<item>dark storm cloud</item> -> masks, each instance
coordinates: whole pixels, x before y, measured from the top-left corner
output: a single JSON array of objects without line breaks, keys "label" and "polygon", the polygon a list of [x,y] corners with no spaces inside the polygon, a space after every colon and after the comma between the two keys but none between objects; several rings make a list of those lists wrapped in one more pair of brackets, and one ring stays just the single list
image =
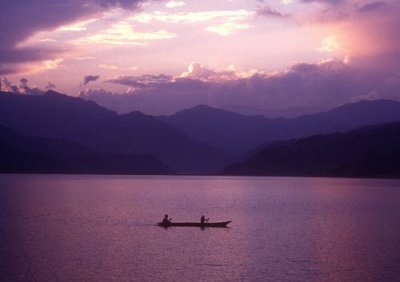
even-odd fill
[{"label": "dark storm cloud", "polygon": [[39,50],[31,48],[18,48],[17,44],[35,33],[39,31],[54,29],[62,25],[70,23],[93,16],[103,11],[108,8],[117,6],[127,9],[136,9],[139,4],[146,0],[90,0],[86,1],[78,0],[65,0],[61,1],[47,0],[2,0],[0,10],[0,25],[2,28],[0,35],[0,73],[17,72],[19,68],[6,65],[6,63],[10,64],[22,62],[31,62],[45,59],[52,59],[62,50]]},{"label": "dark storm cloud", "polygon": [[88,75],[84,77],[82,85],[86,85],[90,83],[90,82],[94,82],[96,81],[101,77],[98,75]]}]

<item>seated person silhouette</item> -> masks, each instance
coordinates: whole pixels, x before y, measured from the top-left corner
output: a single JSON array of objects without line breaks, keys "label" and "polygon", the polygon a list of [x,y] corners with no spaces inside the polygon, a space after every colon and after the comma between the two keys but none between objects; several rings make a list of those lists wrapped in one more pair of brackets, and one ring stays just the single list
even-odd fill
[{"label": "seated person silhouette", "polygon": [[163,225],[167,225],[170,224],[171,220],[171,219],[168,218],[168,214],[165,214],[165,216],[163,220],[162,221]]},{"label": "seated person silhouette", "polygon": [[201,225],[204,225],[207,220],[208,222],[209,218],[205,219],[205,217],[203,214],[201,217],[201,221],[200,219],[201,223],[200,221]]}]

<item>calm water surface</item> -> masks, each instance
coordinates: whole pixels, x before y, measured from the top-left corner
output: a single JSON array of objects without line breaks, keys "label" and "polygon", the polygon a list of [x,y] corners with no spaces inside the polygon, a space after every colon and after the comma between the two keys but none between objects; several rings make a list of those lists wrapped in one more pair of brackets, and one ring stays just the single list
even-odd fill
[{"label": "calm water surface", "polygon": [[[0,281],[260,281],[400,281],[400,180],[371,180],[315,178],[175,177],[32,175],[0,175]],[[165,229],[154,225],[167,213],[176,221],[198,221],[203,213],[213,221],[233,220],[229,228],[202,229],[177,227]]]}]

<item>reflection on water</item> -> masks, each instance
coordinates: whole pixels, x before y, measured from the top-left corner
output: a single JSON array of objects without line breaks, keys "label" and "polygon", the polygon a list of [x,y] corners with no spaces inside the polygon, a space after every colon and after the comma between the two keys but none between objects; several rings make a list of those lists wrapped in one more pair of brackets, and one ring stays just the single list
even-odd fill
[{"label": "reflection on water", "polygon": [[[373,180],[309,178],[170,177],[21,175],[0,175],[0,281],[128,281],[302,281],[396,281],[400,276],[400,180]],[[229,228],[208,229],[176,227],[165,229],[155,225],[167,213],[176,221],[198,221],[203,213],[213,221],[233,220]]]}]

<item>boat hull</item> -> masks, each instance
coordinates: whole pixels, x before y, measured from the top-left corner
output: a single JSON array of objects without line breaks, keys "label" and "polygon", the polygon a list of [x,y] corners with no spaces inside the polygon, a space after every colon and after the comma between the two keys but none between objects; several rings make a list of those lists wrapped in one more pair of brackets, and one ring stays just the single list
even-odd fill
[{"label": "boat hull", "polygon": [[203,228],[208,227],[223,227],[221,228],[227,227],[227,225],[232,221],[224,221],[226,222],[222,222],[206,223],[202,224],[198,222],[172,222],[168,224],[165,224],[161,222],[158,223],[159,226],[164,227],[199,227]]}]

